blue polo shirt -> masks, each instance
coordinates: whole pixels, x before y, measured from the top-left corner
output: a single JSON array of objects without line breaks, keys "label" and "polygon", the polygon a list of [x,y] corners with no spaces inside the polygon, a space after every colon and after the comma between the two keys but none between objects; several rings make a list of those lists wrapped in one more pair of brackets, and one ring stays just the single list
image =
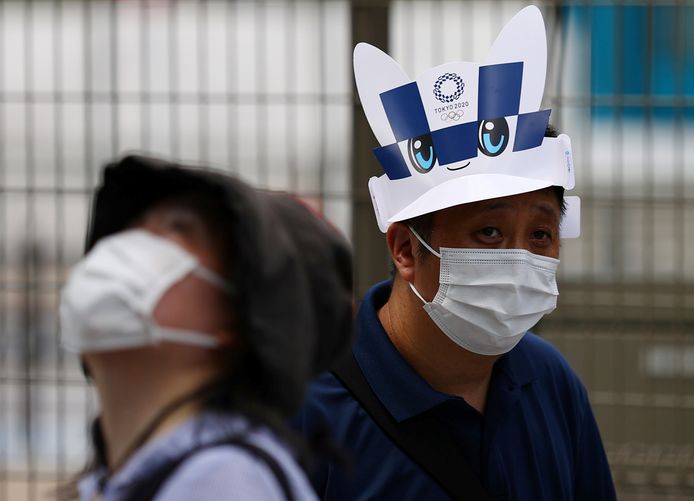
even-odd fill
[{"label": "blue polo shirt", "polygon": [[[400,422],[426,412],[433,412],[454,441],[459,445],[469,465],[478,476],[492,499],[532,501],[583,500],[612,500],[616,498],[609,468],[585,389],[562,355],[549,343],[529,332],[511,352],[499,358],[494,367],[484,416],[460,398],[436,391],[410,367],[390,341],[376,314],[389,298],[392,282],[383,282],[373,287],[364,298],[358,314],[358,336],[353,349],[355,357],[373,391],[393,417]],[[394,444],[336,378],[328,372],[320,377],[310,386],[303,409],[295,422],[306,433],[327,426],[337,441],[352,455],[353,467],[348,472],[326,463],[314,472],[311,480],[320,498],[330,500],[446,500],[451,499],[435,481]]]}]

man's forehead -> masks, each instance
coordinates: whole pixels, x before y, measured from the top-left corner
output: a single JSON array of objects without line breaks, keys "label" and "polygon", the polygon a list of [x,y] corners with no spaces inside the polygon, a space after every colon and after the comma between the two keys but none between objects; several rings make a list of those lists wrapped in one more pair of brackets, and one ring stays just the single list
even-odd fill
[{"label": "man's forehead", "polygon": [[447,219],[450,217],[459,217],[463,214],[467,216],[478,214],[517,209],[522,206],[529,206],[531,209],[540,211],[550,216],[555,216],[560,219],[561,213],[560,201],[553,187],[547,187],[540,190],[462,204],[438,211],[434,213],[435,219]]}]

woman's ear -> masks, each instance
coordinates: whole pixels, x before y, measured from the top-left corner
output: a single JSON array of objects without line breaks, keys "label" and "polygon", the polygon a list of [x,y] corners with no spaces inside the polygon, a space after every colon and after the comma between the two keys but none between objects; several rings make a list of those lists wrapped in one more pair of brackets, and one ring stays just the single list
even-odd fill
[{"label": "woman's ear", "polygon": [[248,348],[247,342],[240,334],[236,328],[229,327],[225,327],[220,329],[215,330],[213,334],[219,343],[219,348],[224,349],[230,349],[239,352],[245,352]]},{"label": "woman's ear", "polygon": [[391,257],[398,274],[407,282],[414,283],[416,254],[417,244],[414,236],[406,224],[397,222],[389,225],[386,235],[386,239]]}]

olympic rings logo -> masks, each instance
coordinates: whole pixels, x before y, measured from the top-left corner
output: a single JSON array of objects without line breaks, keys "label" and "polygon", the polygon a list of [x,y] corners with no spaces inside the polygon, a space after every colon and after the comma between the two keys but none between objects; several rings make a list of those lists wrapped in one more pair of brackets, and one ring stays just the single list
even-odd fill
[{"label": "olympic rings logo", "polygon": [[445,122],[452,121],[457,121],[461,119],[464,115],[464,111],[460,110],[454,110],[456,111],[452,111],[445,113],[441,114],[440,119]]},{"label": "olympic rings logo", "polygon": [[[461,77],[455,73],[445,73],[438,78],[434,85],[433,91],[434,95],[439,102],[449,103],[455,101],[463,94],[464,88],[464,83]],[[450,94],[444,94],[441,89],[442,85],[449,80],[455,83],[456,88],[454,92]]]}]

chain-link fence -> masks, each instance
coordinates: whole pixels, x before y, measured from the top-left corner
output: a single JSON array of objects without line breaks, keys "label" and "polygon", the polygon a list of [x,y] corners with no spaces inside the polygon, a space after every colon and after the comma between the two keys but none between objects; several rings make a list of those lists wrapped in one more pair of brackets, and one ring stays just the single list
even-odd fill
[{"label": "chain-link fence", "polygon": [[[56,315],[57,293],[67,270],[81,255],[91,193],[103,162],[127,150],[139,150],[231,171],[256,184],[295,191],[329,216],[354,241],[359,289],[387,274],[385,246],[375,226],[365,180],[381,173],[369,150],[375,142],[352,93],[351,48],[356,41],[372,41],[392,54],[412,77],[431,66],[454,59],[480,61],[503,24],[527,1],[336,1],[128,1],[1,2],[0,14],[0,500],[44,499],[48,489],[80,468],[86,454],[86,423],[97,407],[93,395],[85,385],[76,358],[60,351]],[[538,329],[567,355],[588,387],[622,499],[694,499],[694,292],[694,214],[692,144],[694,89],[694,2],[554,2],[539,2],[546,19],[550,52],[545,107],[553,109],[551,121],[573,138],[578,193],[583,199],[583,237],[563,242],[559,307]]]}]

